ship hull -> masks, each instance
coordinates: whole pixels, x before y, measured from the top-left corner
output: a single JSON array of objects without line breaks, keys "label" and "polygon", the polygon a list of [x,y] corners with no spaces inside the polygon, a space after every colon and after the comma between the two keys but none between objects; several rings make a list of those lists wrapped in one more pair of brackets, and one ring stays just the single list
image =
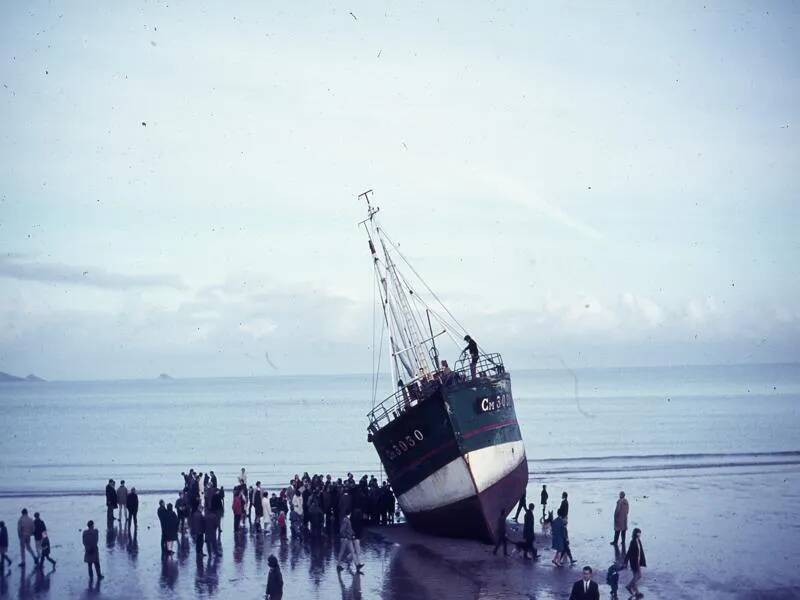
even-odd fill
[{"label": "ship hull", "polygon": [[406,410],[372,437],[402,509],[412,527],[431,534],[494,542],[497,538],[497,525],[502,511],[504,518],[513,508],[527,485],[528,469],[525,451],[515,414],[508,373],[492,378],[483,378],[442,387],[438,392]]}]

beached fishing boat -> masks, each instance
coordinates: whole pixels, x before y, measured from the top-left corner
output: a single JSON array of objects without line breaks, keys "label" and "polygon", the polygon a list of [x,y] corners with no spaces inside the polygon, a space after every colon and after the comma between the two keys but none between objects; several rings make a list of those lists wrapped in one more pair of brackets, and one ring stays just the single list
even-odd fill
[{"label": "beached fishing boat", "polygon": [[[378,209],[370,201],[371,190],[359,196],[367,201],[367,218],[361,222],[367,234],[375,274],[376,298],[380,299],[382,313],[373,390],[373,408],[368,414],[368,441],[373,443],[408,522],[416,529],[438,535],[495,541],[500,515],[506,516],[517,503],[528,481],[527,461],[512,397],[511,380],[499,354],[485,354],[476,343],[470,352],[464,349],[452,368],[440,353],[448,338],[461,347],[467,332],[421,278],[378,223]],[[394,389],[386,399],[376,404],[377,383],[385,341]]]}]

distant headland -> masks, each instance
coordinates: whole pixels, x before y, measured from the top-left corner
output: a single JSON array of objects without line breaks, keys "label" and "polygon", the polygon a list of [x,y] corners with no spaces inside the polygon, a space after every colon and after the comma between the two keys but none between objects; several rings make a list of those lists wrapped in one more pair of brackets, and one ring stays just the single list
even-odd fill
[{"label": "distant headland", "polygon": [[33,374],[30,374],[25,377],[20,377],[9,374],[4,372],[0,372],[0,383],[19,382],[45,382],[46,380],[39,377]]}]

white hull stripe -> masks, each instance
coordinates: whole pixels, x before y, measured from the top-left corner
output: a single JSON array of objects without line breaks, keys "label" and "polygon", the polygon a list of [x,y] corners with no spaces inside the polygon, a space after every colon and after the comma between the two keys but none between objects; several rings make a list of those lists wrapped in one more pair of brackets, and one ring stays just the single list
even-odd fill
[{"label": "white hull stripe", "polygon": [[525,457],[523,441],[516,441],[488,447],[468,453],[465,458],[460,456],[435,472],[402,494],[398,496],[398,502],[405,513],[417,513],[442,507],[476,495],[499,481],[514,470]]},{"label": "white hull stripe", "polygon": [[463,457],[459,457],[442,467],[398,497],[398,502],[405,513],[415,513],[433,509],[446,505],[452,504],[475,495],[476,491],[466,463]]},{"label": "white hull stripe", "polygon": [[479,494],[490,487],[512,472],[525,458],[524,443],[520,440],[487,447],[467,453],[466,457]]}]

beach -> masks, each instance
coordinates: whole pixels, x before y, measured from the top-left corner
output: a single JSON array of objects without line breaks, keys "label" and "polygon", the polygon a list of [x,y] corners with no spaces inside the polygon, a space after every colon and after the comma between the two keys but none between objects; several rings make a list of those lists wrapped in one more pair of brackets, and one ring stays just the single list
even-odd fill
[{"label": "beach", "polygon": [[[571,375],[562,373],[511,374],[529,462],[528,500],[540,515],[539,490],[547,483],[552,510],[563,489],[570,493],[569,535],[576,566],[554,568],[548,540],[537,527],[538,562],[492,556],[491,547],[475,542],[430,538],[401,527],[371,529],[362,544],[365,555],[364,576],[335,572],[335,543],[327,537],[317,541],[248,532],[237,545],[231,534],[232,516],[228,507],[223,520],[222,557],[216,563],[196,565],[192,543],[187,537],[175,559],[161,564],[156,506],[159,498],[174,503],[182,470],[213,468],[228,491],[241,465],[273,492],[297,472],[381,474],[363,431],[363,378],[302,378],[271,380],[58,383],[2,388],[7,435],[1,443],[0,517],[8,524],[14,565],[0,586],[2,598],[148,598],[263,597],[269,553],[278,557],[285,580],[285,598],[565,598],[582,565],[591,565],[606,598],[605,571],[614,559],[612,513],[618,493],[624,489],[630,502],[629,529],[640,526],[648,562],[641,588],[647,598],[792,598],[800,596],[800,578],[794,566],[800,562],[800,454],[796,442],[798,367],[772,367],[760,370],[666,370],[578,372],[583,390],[576,399]],[[19,570],[15,528],[21,507],[40,512],[47,525],[58,567],[40,574]],[[105,524],[104,485],[110,476],[140,490],[139,530],[135,540]],[[80,533],[89,518],[100,528],[101,562],[106,578],[98,588],[89,589]],[[56,408],[48,437],[36,436],[39,412]],[[631,574],[621,571],[620,590]],[[315,418],[292,417],[296,411]]]},{"label": "beach", "polygon": [[[604,572],[614,559],[612,519],[615,495],[621,488],[627,490],[631,506],[631,526],[641,526],[648,562],[641,588],[647,598],[791,599],[800,596],[800,577],[795,568],[798,558],[798,513],[800,509],[800,475],[796,466],[762,470],[713,468],[701,474],[681,472],[636,482],[629,478],[570,482],[570,538],[576,566],[556,568],[550,562],[549,540],[537,525],[537,546],[542,556],[538,562],[523,559],[519,553],[507,558],[492,555],[492,546],[470,541],[436,538],[411,531],[405,525],[370,528],[363,542],[365,569],[361,577],[348,570],[337,576],[335,546],[329,538],[300,540],[271,533],[246,533],[237,546],[231,532],[232,518],[228,510],[223,521],[222,556],[217,562],[196,564],[193,542],[183,537],[176,559],[161,563],[158,522],[155,513],[158,496],[142,495],[137,539],[105,526],[104,498],[100,495],[1,499],[0,512],[9,522],[21,505],[41,512],[47,523],[57,567],[37,574],[29,566],[23,577],[16,563],[18,549],[12,541],[14,565],[2,583],[3,598],[148,598],[263,597],[267,573],[266,558],[272,553],[279,559],[285,583],[285,598],[459,599],[566,599],[571,583],[579,578],[582,565],[594,567],[603,598],[608,595]],[[101,564],[106,577],[98,588],[89,588],[79,530],[92,517],[101,530]],[[531,484],[528,495],[538,506],[538,488]],[[771,552],[763,552],[760,544],[771,538]],[[764,510],[763,494],[770,494],[770,510]],[[631,572],[621,571],[621,590]],[[509,537],[518,539],[510,523]],[[561,489],[553,482],[547,488]]]}]

